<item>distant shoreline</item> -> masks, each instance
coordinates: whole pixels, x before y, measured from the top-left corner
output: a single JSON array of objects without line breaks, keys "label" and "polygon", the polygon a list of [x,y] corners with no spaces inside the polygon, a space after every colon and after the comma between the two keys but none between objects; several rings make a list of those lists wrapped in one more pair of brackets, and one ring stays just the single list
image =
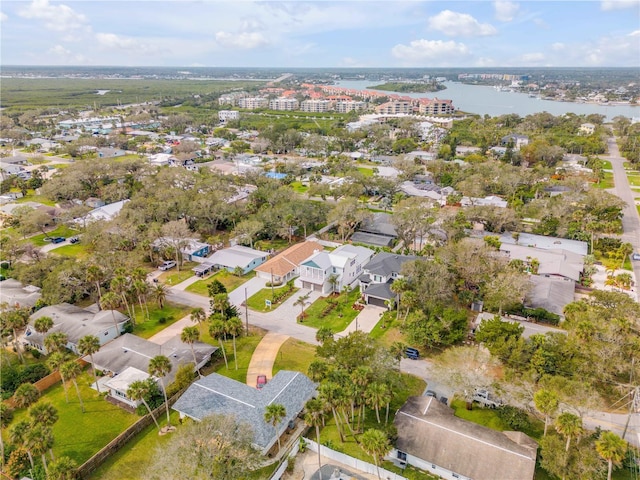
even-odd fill
[{"label": "distant shoreline", "polygon": [[388,82],[378,85],[372,85],[365,88],[384,91],[388,91],[396,93],[431,93],[445,90],[447,87],[441,83],[416,83],[394,82]]}]

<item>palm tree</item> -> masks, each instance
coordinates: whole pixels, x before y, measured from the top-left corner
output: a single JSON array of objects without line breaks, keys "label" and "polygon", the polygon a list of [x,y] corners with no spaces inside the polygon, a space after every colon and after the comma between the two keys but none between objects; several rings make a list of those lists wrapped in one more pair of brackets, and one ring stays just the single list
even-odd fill
[{"label": "palm tree", "polygon": [[33,424],[40,424],[46,426],[52,426],[58,419],[58,413],[56,408],[50,403],[42,401],[34,405],[29,408],[28,414]]},{"label": "palm tree", "polygon": [[154,422],[160,432],[160,426],[154,416],[152,411],[149,406],[146,400],[147,395],[150,393],[150,389],[149,384],[145,381],[138,380],[131,383],[126,393],[127,397],[135,401],[142,401]]},{"label": "palm tree", "polygon": [[310,293],[305,294],[307,295],[302,295],[299,297],[297,299],[294,303],[294,306],[300,306],[301,308],[301,313],[300,317],[302,321],[304,318],[304,311],[305,307],[308,302],[307,301],[310,297]]},{"label": "palm tree", "polygon": [[190,317],[191,321],[197,323],[199,330],[201,325],[206,319],[206,315],[204,309],[200,307],[199,307],[192,309],[190,313]]},{"label": "palm tree", "polygon": [[361,442],[362,448],[370,455],[372,456],[376,467],[378,477],[380,480],[379,462],[391,448],[387,437],[385,433],[376,429],[369,429],[362,435]]},{"label": "palm tree", "polygon": [[535,408],[545,416],[545,423],[543,436],[546,436],[547,431],[550,420],[557,410],[559,405],[559,399],[557,394],[551,390],[541,389],[536,392],[533,397]]},{"label": "palm tree", "polygon": [[344,391],[337,383],[329,381],[320,385],[318,390],[319,394],[319,398],[327,407],[331,409],[341,441],[344,443],[344,436],[340,424],[336,408],[341,404],[341,397],[344,396]]},{"label": "palm tree", "polygon": [[27,452],[32,469],[34,465],[33,456],[31,450],[29,447],[29,434],[32,429],[32,425],[26,420],[21,420],[14,425],[9,433],[9,437],[11,444],[23,446]]},{"label": "palm tree", "polygon": [[135,280],[133,283],[133,290],[137,296],[141,311],[145,316],[147,321],[150,319],[149,314],[147,306],[146,297],[149,291],[149,286],[147,282],[143,280]]},{"label": "palm tree", "polygon": [[385,403],[387,396],[387,387],[385,384],[378,382],[372,382],[365,391],[365,397],[368,404],[375,408],[377,421],[380,424],[381,422],[379,414],[379,409],[382,404]]},{"label": "palm tree", "polygon": [[98,305],[102,297],[101,287],[101,283],[104,278],[104,272],[99,266],[95,265],[90,265],[87,269],[86,273],[87,275],[87,281],[95,283],[98,295]]},{"label": "palm tree", "polygon": [[[106,292],[102,297],[100,301],[100,307],[104,310],[110,310],[112,317],[114,323],[116,336],[118,336],[118,324],[117,320],[115,316],[115,311],[120,305],[120,298],[113,292]],[[131,320],[135,326],[135,320],[132,316]]]},{"label": "palm tree", "polygon": [[314,360],[309,365],[307,374],[310,379],[314,382],[320,382],[325,379],[328,371],[328,365],[324,362],[320,360]]},{"label": "palm tree", "polygon": [[318,461],[320,480],[322,480],[320,446],[320,426],[324,424],[324,410],[322,401],[315,398],[313,398],[306,402],[304,420],[307,425],[314,427],[316,432],[316,442],[318,446]]},{"label": "palm tree", "polygon": [[85,410],[81,395],[76,379],[80,374],[82,372],[82,368],[78,362],[74,360],[69,360],[61,365],[60,368],[61,375],[64,375],[64,377],[71,380],[74,385],[79,401],[81,408],[82,413],[85,413]]},{"label": "palm tree", "polygon": [[32,425],[30,430],[27,435],[27,448],[35,455],[40,455],[42,460],[45,471],[45,474],[48,470],[45,453],[53,448],[54,438],[50,427],[42,425]]},{"label": "palm tree", "polygon": [[402,278],[397,278],[391,283],[390,288],[392,292],[396,294],[395,304],[396,306],[396,320],[398,320],[400,311],[400,302],[403,294],[408,288],[408,284],[406,279]]},{"label": "palm tree", "polygon": [[91,360],[92,370],[97,391],[100,393],[100,389],[97,378],[93,356],[93,354],[99,351],[100,347],[100,342],[99,338],[93,335],[86,335],[78,340],[78,350],[81,355],[89,355]]},{"label": "palm tree", "polygon": [[331,292],[334,293],[336,292],[336,287],[337,287],[339,283],[339,279],[338,275],[335,274],[331,274],[328,278],[327,280],[331,287]]},{"label": "palm tree", "polygon": [[34,325],[35,330],[39,333],[44,335],[53,327],[54,323],[51,318],[47,316],[43,316],[35,320]]},{"label": "palm tree", "polygon": [[278,453],[280,450],[280,435],[278,435],[277,426],[282,419],[286,417],[286,410],[283,404],[272,403],[266,406],[264,415],[264,419],[266,423],[271,423],[274,428],[278,444]]},{"label": "palm tree", "polygon": [[235,369],[238,370],[237,354],[236,349],[236,337],[242,334],[244,327],[241,319],[235,316],[228,319],[225,324],[226,333],[232,335],[233,343],[234,360],[235,364]]},{"label": "palm tree", "polygon": [[163,379],[172,371],[172,365],[168,357],[161,355],[157,355],[150,360],[148,370],[150,375],[160,378],[160,384],[164,398],[167,418],[167,424],[170,428],[171,425],[169,407],[166,391]]},{"label": "palm tree", "polygon": [[67,359],[67,357],[64,353],[60,352],[55,352],[50,355],[47,362],[50,367],[55,370],[59,370],[65,394],[66,403],[69,403],[67,386],[66,385],[66,381],[65,377],[63,373],[60,369],[61,365],[64,364]]},{"label": "palm tree", "polygon": [[168,289],[164,284],[160,283],[156,283],[152,289],[151,293],[152,297],[156,300],[157,304],[160,309],[163,309],[167,298],[168,293]]},{"label": "palm tree", "polygon": [[228,363],[226,353],[224,348],[223,341],[222,341],[226,334],[226,329],[224,320],[219,319],[215,319],[210,323],[209,328],[209,332],[212,338],[216,339],[219,341],[225,363],[227,369],[228,371]]},{"label": "palm tree", "polygon": [[64,456],[58,459],[51,464],[47,473],[47,480],[73,480],[76,478],[76,474],[75,470],[77,465],[75,461],[68,457]]},{"label": "palm tree", "polygon": [[181,342],[189,344],[191,349],[194,362],[194,369],[195,367],[199,377],[202,377],[199,370],[194,348],[194,343],[199,340],[200,336],[200,332],[196,326],[182,328],[181,337]]},{"label": "palm tree", "polygon": [[609,431],[605,431],[601,433],[600,438],[595,443],[596,450],[601,457],[608,462],[608,471],[607,480],[611,480],[612,475],[613,465],[618,465],[625,457],[627,449],[627,442],[625,441],[614,433]]},{"label": "palm tree", "polygon": [[[5,429],[11,422],[13,418],[13,411],[8,405],[4,403],[0,403],[0,430]],[[0,434],[0,465],[4,465],[4,453],[5,453],[3,437]]]},{"label": "palm tree", "polygon": [[369,384],[371,380],[371,369],[367,366],[358,366],[351,374],[351,379],[353,387],[354,398],[358,399],[360,411],[356,430],[360,431],[360,425],[364,424],[365,414],[365,401],[364,396]]},{"label": "palm tree", "polygon": [[48,335],[44,338],[44,345],[48,353],[63,352],[68,342],[68,337],[66,333],[60,332],[55,332]]},{"label": "palm tree", "polygon": [[221,293],[214,295],[210,302],[211,306],[211,310],[215,312],[219,312],[224,316],[226,310],[229,306],[229,301],[227,293]]},{"label": "palm tree", "polygon": [[8,314],[6,318],[7,322],[7,327],[12,330],[12,334],[14,347],[15,351],[17,352],[21,362],[24,363],[24,359],[22,353],[18,340],[18,331],[22,330],[28,324],[29,316],[29,312],[22,308],[18,309],[15,309]]},{"label": "palm tree", "polygon": [[127,278],[123,275],[119,275],[112,279],[110,286],[112,293],[113,293],[121,298],[123,304],[124,304],[128,314],[134,323],[135,312],[130,309],[129,304],[127,299],[127,295],[129,288],[129,283]]},{"label": "palm tree", "polygon": [[556,430],[561,434],[567,438],[565,450],[567,452],[569,451],[571,439],[573,437],[577,437],[581,434],[583,430],[581,418],[569,412],[563,412],[556,418],[555,422]]},{"label": "palm tree", "polygon": [[40,396],[40,391],[33,384],[29,383],[23,383],[16,389],[13,396],[14,400],[16,406],[20,408],[29,406],[37,401]]}]

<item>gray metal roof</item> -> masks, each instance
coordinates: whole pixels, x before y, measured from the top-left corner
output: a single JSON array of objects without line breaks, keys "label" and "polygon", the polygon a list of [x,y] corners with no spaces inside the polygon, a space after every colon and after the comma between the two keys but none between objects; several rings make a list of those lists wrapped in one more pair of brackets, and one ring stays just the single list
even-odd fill
[{"label": "gray metal roof", "polygon": [[393,237],[388,236],[362,232],[355,232],[351,237],[351,242],[375,246],[386,247],[390,246],[393,242]]},{"label": "gray metal roof", "polygon": [[499,432],[454,416],[453,410],[432,397],[410,397],[393,420],[398,432],[397,449],[466,477],[479,480],[497,479],[504,480],[532,480],[534,476],[537,451],[537,443],[521,432]]},{"label": "gray metal roof", "polygon": [[286,415],[277,426],[278,436],[284,431],[289,421],[295,418],[303,409],[306,402],[315,395],[316,385],[302,373],[280,370],[261,390],[215,373],[194,382],[174,405],[172,409],[198,421],[207,416],[215,414],[234,415],[238,420],[250,424],[254,431],[254,444],[265,453],[277,440],[274,427],[263,420],[266,406],[272,404],[283,404],[286,410]]}]

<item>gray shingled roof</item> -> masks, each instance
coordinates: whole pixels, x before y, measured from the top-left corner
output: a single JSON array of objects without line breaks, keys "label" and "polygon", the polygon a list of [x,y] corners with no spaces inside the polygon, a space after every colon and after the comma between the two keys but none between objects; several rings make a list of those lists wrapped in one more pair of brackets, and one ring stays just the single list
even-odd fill
[{"label": "gray shingled roof", "polygon": [[173,405],[173,409],[189,417],[199,421],[207,416],[215,414],[234,415],[240,421],[248,423],[254,430],[254,444],[264,452],[268,451],[277,440],[273,426],[264,422],[264,413],[267,405],[276,403],[284,405],[287,414],[277,427],[279,436],[286,429],[288,422],[296,417],[303,410],[305,402],[315,395],[316,385],[302,373],[290,371],[279,371],[261,390],[215,373],[193,383],[177,402]]},{"label": "gray shingled roof", "polygon": [[391,221],[392,215],[384,212],[376,212],[360,226],[359,231],[369,233],[387,236],[395,238],[397,235],[395,227]]},{"label": "gray shingled roof", "polygon": [[526,435],[519,432],[499,432],[454,416],[453,410],[439,402],[434,397],[410,397],[396,415],[394,422],[398,432],[397,449],[466,477],[478,480],[498,479],[503,480],[528,480],[534,477],[537,449],[537,443]]},{"label": "gray shingled roof", "polygon": [[396,297],[396,294],[391,291],[390,287],[391,283],[375,283],[368,286],[363,292],[365,295],[383,299],[388,300]]},{"label": "gray shingled roof", "polygon": [[40,288],[31,285],[23,286],[22,283],[14,279],[9,278],[0,282],[0,303],[6,303],[11,306],[30,307],[34,307],[37,301],[41,297]]},{"label": "gray shingled roof", "polygon": [[406,262],[418,259],[419,257],[415,256],[401,255],[393,253],[379,252],[362,268],[367,272],[372,275],[390,276],[393,273],[399,273],[402,265]]},{"label": "gray shingled roof", "polygon": [[529,307],[534,308],[543,308],[550,312],[560,315],[564,315],[564,307],[568,304],[574,301],[575,289],[575,283],[561,278],[533,275],[528,278],[533,285],[533,287],[526,296],[525,304]]},{"label": "gray shingled roof", "polygon": [[388,236],[362,232],[355,232],[351,237],[351,241],[355,243],[359,243],[367,245],[384,247],[388,247],[392,244],[394,239]]}]

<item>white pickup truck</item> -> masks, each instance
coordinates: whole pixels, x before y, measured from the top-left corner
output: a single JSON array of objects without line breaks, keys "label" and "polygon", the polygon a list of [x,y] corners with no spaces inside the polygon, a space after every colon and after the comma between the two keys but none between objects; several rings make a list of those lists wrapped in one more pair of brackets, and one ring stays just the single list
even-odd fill
[{"label": "white pickup truck", "polygon": [[473,401],[479,403],[484,407],[491,408],[497,408],[503,406],[503,402],[498,398],[496,397],[486,389],[477,388],[474,392]]}]

